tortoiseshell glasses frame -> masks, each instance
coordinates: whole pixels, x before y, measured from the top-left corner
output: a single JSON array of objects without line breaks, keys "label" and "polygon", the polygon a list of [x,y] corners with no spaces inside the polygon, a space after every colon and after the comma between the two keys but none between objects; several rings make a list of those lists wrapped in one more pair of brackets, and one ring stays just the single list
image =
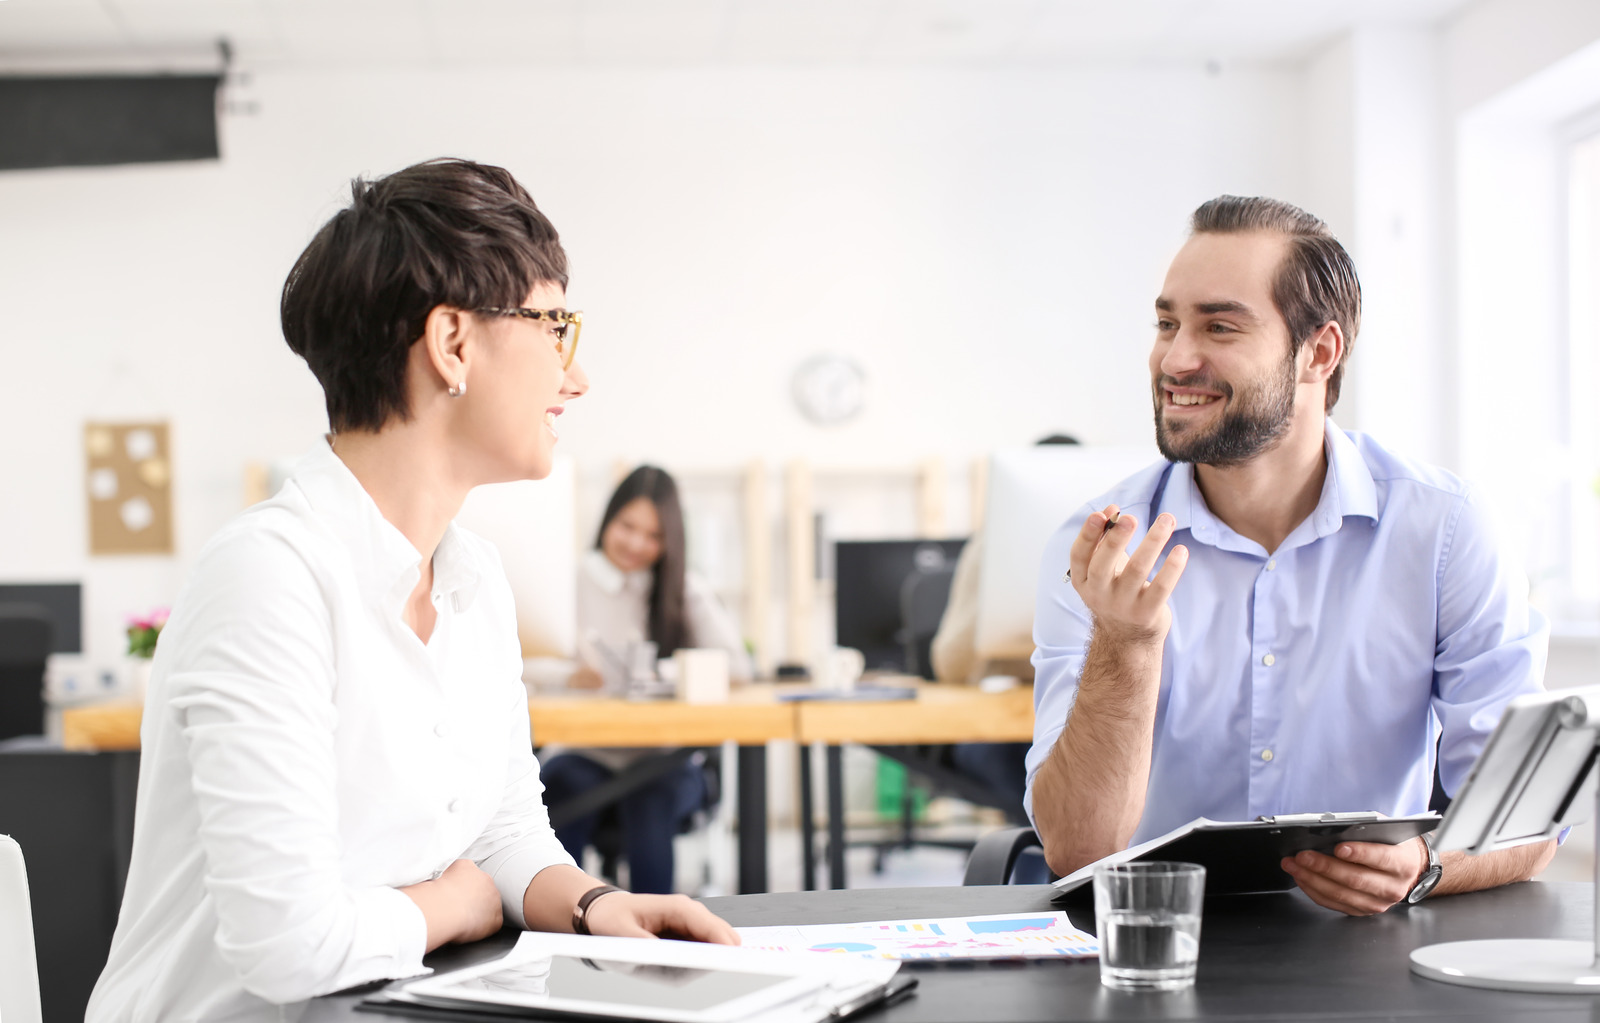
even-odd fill
[{"label": "tortoiseshell glasses frame", "polygon": [[557,350],[563,359],[563,369],[569,369],[574,360],[582,324],[583,315],[580,311],[531,309],[522,307],[483,307],[474,311],[486,315],[512,316],[535,321],[547,321],[552,323],[557,342]]}]

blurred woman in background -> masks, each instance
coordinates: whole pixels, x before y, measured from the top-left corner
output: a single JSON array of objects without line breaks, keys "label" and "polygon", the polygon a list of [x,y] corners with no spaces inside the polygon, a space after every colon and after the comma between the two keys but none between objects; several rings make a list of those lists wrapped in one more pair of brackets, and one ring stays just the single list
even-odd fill
[{"label": "blurred woman in background", "polygon": [[[716,648],[728,651],[732,681],[747,681],[751,676],[750,660],[732,620],[705,580],[687,569],[683,517],[676,483],[665,470],[647,465],[635,469],[619,485],[605,508],[595,548],[586,554],[579,569],[577,603],[580,667],[569,684],[591,689],[634,668],[632,655],[646,641],[655,645],[652,659],[668,659],[680,648]],[[671,893],[675,868],[672,840],[686,819],[706,803],[708,793],[704,771],[692,761],[629,793],[614,805],[632,891]],[[634,749],[546,750],[542,775],[551,806],[599,786],[642,757],[658,751]],[[568,852],[578,861],[594,836],[601,814],[595,812],[556,829],[556,835]]]}]

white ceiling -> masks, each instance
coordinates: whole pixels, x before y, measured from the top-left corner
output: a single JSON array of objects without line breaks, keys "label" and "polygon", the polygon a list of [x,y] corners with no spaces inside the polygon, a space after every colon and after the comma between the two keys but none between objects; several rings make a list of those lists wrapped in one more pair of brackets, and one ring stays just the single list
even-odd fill
[{"label": "white ceiling", "polygon": [[1045,64],[1099,60],[1291,61],[1300,59],[1339,34],[1362,25],[1432,26],[1454,15],[1468,0],[0,0],[0,68],[56,64],[81,68],[192,63],[211,59],[217,38],[228,38],[242,67],[355,65],[689,65],[822,63],[864,66]]}]

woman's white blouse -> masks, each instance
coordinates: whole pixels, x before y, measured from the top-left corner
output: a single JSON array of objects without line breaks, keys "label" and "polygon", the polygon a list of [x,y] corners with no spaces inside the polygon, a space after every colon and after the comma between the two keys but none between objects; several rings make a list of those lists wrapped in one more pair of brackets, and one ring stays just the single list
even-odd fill
[{"label": "woman's white blouse", "polygon": [[291,1003],[372,980],[424,973],[425,919],[399,887],[434,878],[457,858],[470,858],[495,880],[508,922],[523,925],[522,898],[531,879],[548,865],[573,863],[549,828],[530,731],[511,593],[493,546],[452,524],[433,557],[436,628],[425,646],[401,619],[402,606],[420,578],[420,556],[325,443],[304,458],[278,495],[229,523],[203,550],[158,644],[141,732],[142,752],[131,868],[110,956],[88,1008],[89,1021],[272,1018],[268,1003]]},{"label": "woman's white blouse", "polygon": [[[652,573],[649,569],[625,573],[614,565],[600,550],[590,549],[580,563],[577,591],[577,619],[580,658],[591,667],[600,670],[604,662],[594,647],[596,638],[617,646],[648,639]],[[752,676],[751,662],[737,627],[707,582],[695,572],[686,572],[684,610],[687,646],[725,649],[730,655],[730,679],[747,682]]]}]

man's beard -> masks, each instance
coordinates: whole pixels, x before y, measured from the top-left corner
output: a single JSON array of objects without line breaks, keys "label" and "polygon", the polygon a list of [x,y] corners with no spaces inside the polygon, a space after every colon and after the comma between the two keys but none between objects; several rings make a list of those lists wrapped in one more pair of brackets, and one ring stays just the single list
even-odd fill
[{"label": "man's beard", "polygon": [[[1241,465],[1274,446],[1290,429],[1295,406],[1295,362],[1292,357],[1282,364],[1281,372],[1268,375],[1262,382],[1244,392],[1236,405],[1233,385],[1192,377],[1185,381],[1163,375],[1154,384],[1154,404],[1157,446],[1168,461],[1223,466]],[[1208,429],[1198,424],[1184,423],[1175,427],[1164,420],[1165,397],[1163,384],[1177,387],[1198,386],[1220,391],[1227,406],[1221,421]]]}]

